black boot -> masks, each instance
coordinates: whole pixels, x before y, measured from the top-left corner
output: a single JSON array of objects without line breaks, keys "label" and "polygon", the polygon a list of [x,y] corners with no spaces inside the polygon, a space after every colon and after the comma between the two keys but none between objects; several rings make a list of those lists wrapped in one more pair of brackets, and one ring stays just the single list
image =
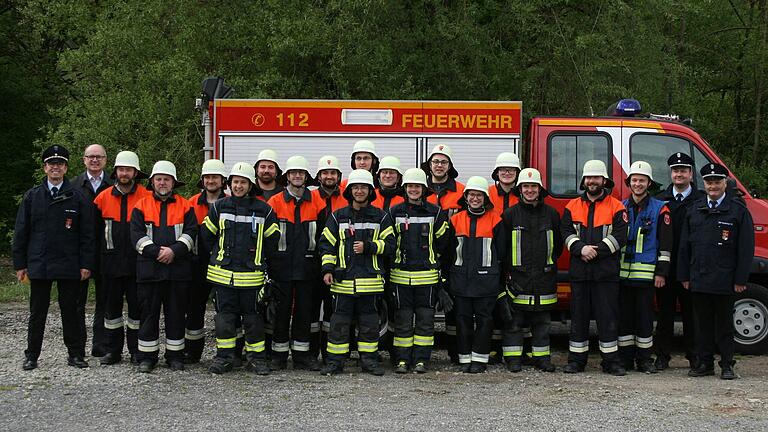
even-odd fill
[{"label": "black boot", "polygon": [[522,360],[520,356],[511,356],[506,358],[505,359],[506,363],[506,367],[509,372],[517,373],[522,371]]}]

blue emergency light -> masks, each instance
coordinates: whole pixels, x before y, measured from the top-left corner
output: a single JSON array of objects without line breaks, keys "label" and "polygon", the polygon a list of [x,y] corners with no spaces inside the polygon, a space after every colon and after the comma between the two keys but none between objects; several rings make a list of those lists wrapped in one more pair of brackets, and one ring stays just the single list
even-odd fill
[{"label": "blue emergency light", "polygon": [[610,106],[607,115],[612,116],[633,117],[641,112],[641,106],[638,100],[632,99],[622,99]]}]

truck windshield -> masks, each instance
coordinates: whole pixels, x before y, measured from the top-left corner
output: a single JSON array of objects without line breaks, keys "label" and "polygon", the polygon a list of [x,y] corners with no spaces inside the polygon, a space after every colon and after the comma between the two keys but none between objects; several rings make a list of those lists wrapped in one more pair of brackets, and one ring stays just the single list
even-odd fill
[{"label": "truck windshield", "polygon": [[667,160],[672,153],[681,152],[693,156],[696,166],[694,169],[696,183],[698,188],[703,188],[703,182],[697,174],[698,168],[709,162],[708,158],[694,145],[687,139],[669,135],[654,134],[648,133],[636,133],[630,139],[630,157],[632,163],[639,160],[648,162],[652,167],[655,181],[665,188],[670,184],[670,171],[667,165]]}]

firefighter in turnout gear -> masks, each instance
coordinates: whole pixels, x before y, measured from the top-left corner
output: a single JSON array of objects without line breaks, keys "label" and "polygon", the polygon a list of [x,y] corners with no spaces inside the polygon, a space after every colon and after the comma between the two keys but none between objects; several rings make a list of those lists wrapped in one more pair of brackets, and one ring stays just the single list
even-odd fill
[{"label": "firefighter in turnout gear", "polygon": [[[186,314],[184,362],[190,364],[199,363],[205,344],[205,313],[212,286],[207,280],[207,270],[210,254],[198,238],[196,242],[194,261],[194,279],[189,292]],[[189,201],[195,212],[197,223],[201,228],[204,219],[208,214],[210,204],[226,196],[224,192],[226,187],[227,173],[223,162],[216,159],[209,159],[203,163],[200,178],[197,185],[201,192],[190,197]],[[242,337],[238,337],[239,346],[242,353]]]},{"label": "firefighter in turnout gear", "polygon": [[488,181],[481,177],[470,177],[467,183],[462,204],[466,203],[466,209],[452,216],[449,237],[452,241],[453,257],[442,264],[450,269],[450,290],[455,299],[454,306],[457,328],[457,345],[458,359],[464,373],[480,373],[485,372],[489,358],[493,321],[493,311],[501,291],[501,266],[506,249],[507,238],[501,218],[493,209],[488,194]]},{"label": "firefighter in turnout gear", "polygon": [[[316,172],[315,179],[319,184],[318,188],[312,191],[313,199],[318,199],[324,202],[323,208],[318,215],[317,224],[320,229],[320,235],[332,213],[348,205],[348,201],[344,198],[341,183],[342,174],[337,157],[330,155],[325,155],[319,159]],[[325,348],[330,330],[330,317],[332,313],[332,300],[330,287],[320,280],[317,287],[314,291],[315,299],[313,320],[311,330],[313,336],[310,345],[310,354],[316,358],[318,353],[325,357],[327,352]]]},{"label": "firefighter in turnout gear", "polygon": [[390,209],[390,214],[393,220],[396,240],[396,247],[389,278],[391,289],[392,302],[395,307],[394,316],[395,333],[393,343],[396,356],[396,373],[407,373],[411,368],[418,373],[426,373],[434,341],[434,309],[438,297],[436,291],[439,279],[440,260],[448,244],[448,225],[446,212],[425,200],[428,190],[425,173],[416,167],[405,171],[403,179],[407,202],[399,204]]},{"label": "firefighter in turnout gear", "polygon": [[661,289],[665,287],[670,264],[673,241],[673,234],[670,212],[664,202],[650,196],[647,191],[654,183],[650,163],[638,161],[632,164],[625,182],[630,187],[632,195],[623,202],[628,214],[629,224],[627,243],[622,252],[620,278],[621,282],[619,296],[620,310],[619,331],[618,335],[619,355],[625,369],[629,370],[636,369],[642,373],[657,373],[652,357],[654,309],[653,304],[654,288]]},{"label": "firefighter in turnout gear", "polygon": [[376,198],[370,205],[388,211],[393,207],[405,201],[402,180],[403,173],[401,169],[400,160],[393,156],[386,156],[382,158],[377,174],[379,187],[376,190]]},{"label": "firefighter in turnout gear", "polygon": [[494,207],[494,211],[501,215],[507,209],[517,204],[518,198],[514,192],[516,182],[521,169],[520,161],[516,154],[509,152],[505,152],[498,155],[495,163],[494,170],[491,176],[495,183],[489,190],[490,199]]},{"label": "firefighter in turnout gear", "polygon": [[[104,241],[101,245],[101,270],[107,296],[104,324],[106,336],[106,352],[99,362],[103,365],[120,363],[125,339],[132,363],[136,364],[138,353],[138,333],[140,322],[140,313],[137,294],[136,273],[137,251],[130,237],[131,218],[134,207],[138,201],[152,194],[146,188],[141,186],[137,180],[148,178],[140,169],[138,156],[132,151],[121,151],[115,159],[114,168],[111,176],[115,181],[114,185],[100,193],[94,201],[97,208],[97,215],[103,221],[104,227],[103,237]],[[123,303],[127,303],[127,321],[123,317]]]},{"label": "firefighter in turnout gear", "polygon": [[173,192],[175,188],[183,185],[177,178],[175,165],[168,161],[157,161],[153,167],[148,187],[153,193],[137,201],[131,216],[131,240],[137,251],[137,296],[141,315],[138,336],[138,350],[139,372],[150,373],[156,365],[160,348],[159,332],[161,307],[164,313],[166,340],[165,358],[171,370],[183,370],[185,312],[189,287],[193,276],[192,252],[198,232],[198,225],[191,204],[180,195]]},{"label": "firefighter in turnout gear", "polygon": [[323,279],[333,293],[333,312],[331,316],[329,340],[327,346],[327,364],[320,373],[331,375],[343,372],[344,361],[349,350],[349,331],[352,321],[356,318],[359,334],[357,346],[363,371],[382,376],[384,372],[378,361],[378,299],[384,289],[384,272],[381,266],[381,261],[392,254],[394,247],[393,227],[387,213],[369,204],[375,197],[373,178],[369,172],[358,169],[351,172],[344,194],[350,205],[334,212],[328,220],[319,244],[321,253]]},{"label": "firefighter in turnout gear", "polygon": [[746,290],[753,258],[755,242],[752,217],[744,202],[733,189],[726,190],[728,170],[720,164],[710,163],[701,168],[700,173],[705,183],[706,196],[694,202],[684,221],[681,234],[677,274],[684,288],[691,291],[695,329],[697,365],[687,373],[692,377],[714,375],[714,356],[716,347],[720,354],[721,378],[728,380],[737,378],[733,368],[734,342],[734,302],[736,294]]},{"label": "firefighter in turnout gear", "polygon": [[310,192],[306,187],[317,185],[310,174],[307,160],[302,156],[292,156],[287,161],[285,167],[285,191],[273,197],[267,202],[274,210],[280,229],[280,236],[277,252],[271,266],[272,273],[277,283],[276,296],[278,300],[277,316],[273,325],[273,335],[271,351],[270,366],[272,370],[286,369],[289,348],[292,351],[293,369],[320,370],[320,365],[310,352],[310,333],[313,314],[313,292],[320,277],[319,258],[317,251],[318,228],[317,217],[325,205],[324,201]]},{"label": "firefighter in turnout gear", "polygon": [[563,242],[560,230],[560,216],[555,209],[544,203],[544,199],[548,194],[542,183],[540,172],[532,168],[526,168],[521,171],[515,191],[521,198],[519,203],[503,212],[502,218],[510,243],[505,262],[508,291],[513,295],[514,323],[505,329],[503,344],[503,353],[508,369],[512,372],[522,371],[522,363],[524,328],[529,326],[532,333],[531,355],[535,366],[542,371],[553,372],[555,368],[551,361],[549,337],[551,318],[551,311],[557,306],[557,261],[563,249]]},{"label": "firefighter in turnout gear", "polygon": [[278,194],[284,190],[284,185],[281,181],[282,175],[282,171],[277,161],[278,157],[277,153],[273,150],[269,149],[265,149],[260,152],[254,165],[258,187],[261,192],[257,197],[266,202],[273,196]]},{"label": "firefighter in turnout gear", "polygon": [[697,189],[694,179],[694,159],[684,153],[679,152],[673,154],[668,158],[667,163],[670,168],[671,185],[656,198],[666,202],[671,216],[674,235],[669,275],[663,288],[656,289],[656,302],[659,310],[654,341],[656,356],[655,366],[657,370],[668,369],[673,345],[674,326],[679,302],[679,309],[682,317],[684,349],[691,368],[695,368],[696,364],[694,344],[694,330],[693,315],[689,291],[684,289],[677,276],[677,259],[682,226],[687,214],[695,201],[706,195],[702,190]]},{"label": "firefighter in turnout gear", "polygon": [[217,353],[208,371],[219,374],[231,371],[239,354],[235,352],[238,320],[241,320],[245,335],[245,347],[248,368],[259,375],[267,375],[270,371],[266,362],[265,347],[264,318],[257,308],[257,303],[263,303],[266,298],[271,297],[266,281],[267,275],[267,260],[274,257],[280,236],[277,220],[271,207],[255,197],[259,192],[253,167],[246,162],[238,162],[232,168],[227,182],[232,196],[223,198],[212,204],[208,216],[204,219],[201,240],[211,252],[207,275],[208,281],[214,284],[217,309],[215,322]]},{"label": "firefighter in turnout gear", "polygon": [[[449,146],[441,144],[433,148],[427,160],[420,166],[427,176],[427,183],[429,188],[433,193],[427,197],[429,202],[437,205],[446,212],[449,219],[461,209],[460,202],[464,193],[464,184],[455,180],[459,176],[452,159],[453,153]],[[445,313],[446,339],[447,350],[452,363],[459,364],[456,337],[456,325],[455,310]],[[442,285],[446,286],[450,285],[445,273]]]},{"label": "firefighter in turnout gear", "polygon": [[78,310],[81,282],[89,278],[94,265],[94,250],[93,207],[77,188],[65,179],[68,166],[69,152],[63,146],[53,145],[42,153],[43,168],[46,175],[41,184],[27,191],[20,204],[17,215],[12,246],[13,250],[13,264],[18,281],[30,283],[30,314],[28,324],[28,338],[23,370],[31,370],[36,368],[42,345],[52,286],[56,282],[62,322],[64,340],[68,353],[67,364],[83,369],[89,366],[85,359],[85,320]]},{"label": "firefighter in turnout gear", "polygon": [[625,206],[608,192],[614,185],[607,172],[605,164],[599,160],[590,160],[585,163],[580,186],[584,193],[567,204],[562,217],[561,230],[566,246],[571,254],[569,271],[572,293],[570,306],[571,322],[568,363],[563,370],[567,373],[582,372],[586,366],[589,347],[589,326],[591,315],[596,318],[603,371],[612,375],[621,376],[627,374],[618,357],[618,303],[620,259],[621,250],[626,243],[628,218]]}]

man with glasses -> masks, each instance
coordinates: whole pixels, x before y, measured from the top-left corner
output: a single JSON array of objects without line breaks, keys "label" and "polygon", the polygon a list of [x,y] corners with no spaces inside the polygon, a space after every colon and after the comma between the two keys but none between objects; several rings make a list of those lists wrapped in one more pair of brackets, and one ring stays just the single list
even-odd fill
[{"label": "man with glasses", "polygon": [[30,315],[28,323],[28,340],[23,370],[31,370],[36,368],[42,345],[52,285],[56,282],[61,313],[64,340],[68,353],[67,364],[80,368],[86,368],[90,365],[84,360],[86,340],[84,318],[78,312],[81,282],[88,279],[93,269],[94,253],[93,206],[65,177],[67,171],[69,152],[63,146],[53,145],[42,153],[43,168],[46,175],[41,184],[27,191],[22,200],[17,215],[12,246],[14,268],[19,281],[30,283]]},{"label": "man with glasses", "polygon": [[[104,170],[107,160],[107,155],[104,147],[98,144],[93,144],[85,148],[83,162],[86,170],[77,177],[73,182],[74,187],[80,188],[84,196],[89,202],[93,201],[98,194],[107,189],[113,184],[113,180],[105,174]],[[101,247],[96,244],[94,263],[95,267],[90,278],[94,280],[95,292],[95,303],[93,321],[93,335],[91,355],[95,357],[103,357],[107,352],[108,339],[105,333],[104,320],[107,298],[107,290],[103,284],[103,278],[101,274],[98,256]],[[90,279],[85,279],[82,283],[82,288],[78,312],[84,319]],[[104,232],[104,221],[100,218],[94,218],[93,228],[96,241],[101,243],[104,237],[99,234]]]}]

